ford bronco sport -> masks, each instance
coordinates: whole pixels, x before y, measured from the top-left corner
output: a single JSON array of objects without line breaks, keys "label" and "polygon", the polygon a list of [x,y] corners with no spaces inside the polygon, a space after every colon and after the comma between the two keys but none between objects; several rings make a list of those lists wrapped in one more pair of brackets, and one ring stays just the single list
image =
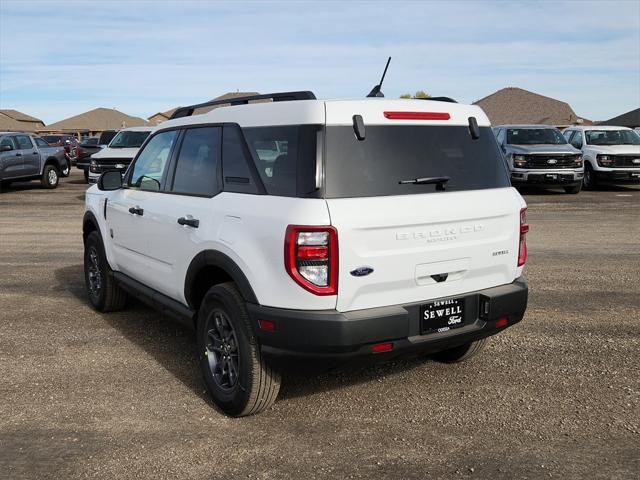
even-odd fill
[{"label": "ford bronco sport", "polygon": [[177,109],[172,119],[153,129],[122,179],[119,172],[105,172],[87,192],[83,229],[85,249],[85,282],[91,305],[101,313],[123,308],[129,294],[196,329],[199,361],[207,388],[216,404],[229,415],[242,416],[268,409],[278,394],[282,359],[309,358],[346,361],[365,358],[386,359],[406,353],[430,354],[447,363],[465,360],[482,349],[487,338],[522,320],[526,308],[528,287],[522,276],[526,255],[525,202],[512,186],[488,119],[479,107],[434,100],[317,100],[311,92],[289,92],[221,101],[229,105],[192,117],[193,110],[216,102]]}]

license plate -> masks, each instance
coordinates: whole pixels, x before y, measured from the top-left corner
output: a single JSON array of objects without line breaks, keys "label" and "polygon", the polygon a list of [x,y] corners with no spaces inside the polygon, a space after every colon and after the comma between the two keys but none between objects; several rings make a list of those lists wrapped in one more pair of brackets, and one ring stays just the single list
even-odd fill
[{"label": "license plate", "polygon": [[546,174],[546,178],[552,179],[555,180],[559,177],[558,176],[557,174]]},{"label": "license plate", "polygon": [[633,177],[640,178],[640,173],[631,173],[631,177]]},{"label": "license plate", "polygon": [[443,332],[464,325],[464,298],[457,299],[453,299],[437,301],[422,305],[420,309],[421,315],[421,333],[435,332]]}]

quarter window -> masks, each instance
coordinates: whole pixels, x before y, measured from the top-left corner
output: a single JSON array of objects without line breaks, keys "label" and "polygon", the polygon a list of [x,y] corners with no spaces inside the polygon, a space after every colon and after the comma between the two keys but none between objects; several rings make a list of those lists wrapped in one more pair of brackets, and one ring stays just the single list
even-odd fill
[{"label": "quarter window", "polygon": [[186,130],[177,160],[172,189],[173,192],[197,195],[212,196],[220,191],[218,176],[221,153],[221,127],[203,127]]},{"label": "quarter window", "polygon": [[150,190],[155,191],[160,190],[162,179],[166,169],[170,153],[177,136],[177,130],[172,130],[159,133],[151,139],[137,157],[130,179],[129,186],[133,188],[139,188],[143,190]]},{"label": "quarter window", "polygon": [[16,138],[18,142],[20,149],[29,149],[33,148],[33,145],[29,137],[24,135],[17,135]]}]

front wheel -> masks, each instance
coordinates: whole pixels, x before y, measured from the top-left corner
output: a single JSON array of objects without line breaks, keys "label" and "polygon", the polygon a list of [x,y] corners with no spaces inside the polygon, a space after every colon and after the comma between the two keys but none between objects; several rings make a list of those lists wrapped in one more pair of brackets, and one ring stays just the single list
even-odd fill
[{"label": "front wheel", "polygon": [[245,303],[235,284],[229,282],[214,286],[206,293],[198,313],[197,330],[197,339],[200,365],[207,389],[216,405],[228,415],[239,417],[259,413],[267,409],[274,403],[280,388],[280,374],[269,366],[262,356],[251,326]]},{"label": "front wheel", "polygon": [[66,158],[65,163],[60,173],[62,177],[68,177],[70,174],[71,168],[71,164],[69,159],[67,159]]},{"label": "front wheel", "polygon": [[53,189],[57,187],[59,182],[59,174],[57,168],[53,165],[50,164],[45,166],[41,178],[41,182],[42,186],[48,189]]},{"label": "front wheel", "polygon": [[85,242],[84,261],[85,283],[87,292],[91,305],[98,311],[103,313],[122,309],[126,305],[127,295],[115,282],[105,256],[102,240],[98,232],[94,231],[89,234]]},{"label": "front wheel", "polygon": [[468,360],[469,359],[483,351],[488,342],[488,337],[459,346],[438,352],[432,355],[432,358],[439,362],[448,363],[456,363]]},{"label": "front wheel", "polygon": [[585,168],[583,180],[583,187],[587,190],[594,189],[597,185],[593,169],[589,163],[585,163]]}]

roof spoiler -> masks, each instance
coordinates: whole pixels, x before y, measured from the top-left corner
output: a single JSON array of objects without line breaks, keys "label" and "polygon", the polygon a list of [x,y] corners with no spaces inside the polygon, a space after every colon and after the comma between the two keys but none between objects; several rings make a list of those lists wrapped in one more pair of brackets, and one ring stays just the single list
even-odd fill
[{"label": "roof spoiler", "polygon": [[232,98],[220,100],[214,100],[202,103],[184,107],[180,107],[171,115],[170,119],[186,117],[193,115],[194,111],[199,108],[222,105],[228,106],[243,105],[256,101],[265,100],[271,100],[274,102],[303,100],[315,100],[316,96],[310,91],[295,91],[293,92],[283,92]]}]

